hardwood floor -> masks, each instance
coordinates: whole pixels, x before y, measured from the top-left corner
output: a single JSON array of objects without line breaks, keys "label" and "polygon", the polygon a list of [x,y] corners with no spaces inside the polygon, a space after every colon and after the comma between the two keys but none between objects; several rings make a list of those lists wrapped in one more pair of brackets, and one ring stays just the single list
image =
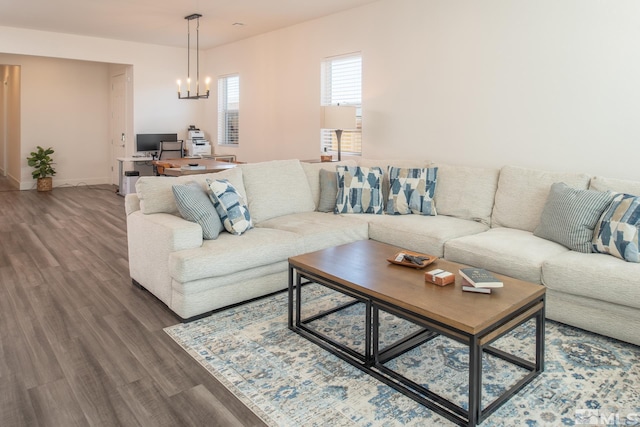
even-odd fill
[{"label": "hardwood floor", "polygon": [[0,192],[9,191],[18,191],[18,188],[14,187],[11,183],[8,178],[1,176],[0,177]]},{"label": "hardwood floor", "polygon": [[31,191],[0,191],[0,426],[257,426],[263,423],[163,332],[162,328],[177,323],[176,318],[149,293],[132,286],[128,271],[124,198],[115,194],[115,187],[105,185],[54,189],[50,194]]}]

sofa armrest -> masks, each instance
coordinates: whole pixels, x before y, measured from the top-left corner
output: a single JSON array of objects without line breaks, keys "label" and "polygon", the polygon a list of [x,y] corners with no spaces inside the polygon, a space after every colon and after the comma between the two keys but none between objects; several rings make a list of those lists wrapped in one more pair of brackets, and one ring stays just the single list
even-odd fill
[{"label": "sofa armrest", "polygon": [[125,212],[127,216],[136,211],[140,211],[140,200],[136,193],[130,193],[126,195],[125,196]]},{"label": "sofa armrest", "polygon": [[159,213],[145,215],[139,210],[127,215],[127,230],[130,277],[170,306],[171,288],[172,279],[169,274],[168,261],[171,252],[201,247],[203,242],[202,228],[197,224],[171,214]]}]

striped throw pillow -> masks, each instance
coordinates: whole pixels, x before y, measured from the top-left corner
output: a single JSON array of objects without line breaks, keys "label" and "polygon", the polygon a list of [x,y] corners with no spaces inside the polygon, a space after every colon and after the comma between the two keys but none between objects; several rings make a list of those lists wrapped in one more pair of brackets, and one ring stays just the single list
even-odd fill
[{"label": "striped throw pillow", "polygon": [[203,231],[203,238],[209,240],[216,239],[220,231],[224,229],[219,216],[208,195],[200,185],[194,181],[190,181],[180,185],[173,185],[172,189],[178,209],[183,218],[191,222],[199,223]]},{"label": "striped throw pillow", "polygon": [[556,242],[578,252],[588,253],[592,251],[592,241],[595,227],[602,213],[609,205],[613,198],[613,193],[571,188],[563,182],[552,184],[550,191],[541,216],[540,223],[534,231],[534,235]]}]

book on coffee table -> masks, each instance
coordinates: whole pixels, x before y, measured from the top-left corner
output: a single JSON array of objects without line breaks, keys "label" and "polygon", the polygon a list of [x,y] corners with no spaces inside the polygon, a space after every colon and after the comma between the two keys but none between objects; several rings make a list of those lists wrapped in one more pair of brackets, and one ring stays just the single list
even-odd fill
[{"label": "book on coffee table", "polygon": [[469,292],[477,293],[490,294],[492,293],[492,288],[484,288],[476,287],[470,284],[467,280],[463,278],[462,283],[462,288],[461,286],[462,291]]},{"label": "book on coffee table", "polygon": [[477,288],[473,286],[469,285],[468,286],[464,285],[462,287],[462,291],[468,292],[479,293],[487,294],[491,294],[491,288]]},{"label": "book on coffee table", "polygon": [[503,282],[496,278],[492,273],[485,269],[479,268],[463,268],[459,270],[459,274],[471,285],[477,288],[496,288],[503,287]]}]

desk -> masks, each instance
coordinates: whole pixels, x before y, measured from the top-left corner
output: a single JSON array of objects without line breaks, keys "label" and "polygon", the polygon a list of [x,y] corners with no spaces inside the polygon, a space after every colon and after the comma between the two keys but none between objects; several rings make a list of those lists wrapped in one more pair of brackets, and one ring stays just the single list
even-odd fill
[{"label": "desk", "polygon": [[[223,161],[219,161],[212,159],[210,159],[176,158],[178,159],[171,159],[155,160],[151,162],[157,166],[164,166],[164,174],[168,176],[177,176],[198,174],[218,172],[233,168],[237,166],[237,164]],[[205,169],[191,170],[184,170],[180,168],[189,164],[190,163],[196,163],[205,166]]]},{"label": "desk", "polygon": [[132,163],[140,162],[152,162],[154,158],[150,157],[117,157],[118,165],[118,173],[119,177],[118,188],[118,195],[125,196],[122,192],[123,186],[123,162],[134,162]]}]

